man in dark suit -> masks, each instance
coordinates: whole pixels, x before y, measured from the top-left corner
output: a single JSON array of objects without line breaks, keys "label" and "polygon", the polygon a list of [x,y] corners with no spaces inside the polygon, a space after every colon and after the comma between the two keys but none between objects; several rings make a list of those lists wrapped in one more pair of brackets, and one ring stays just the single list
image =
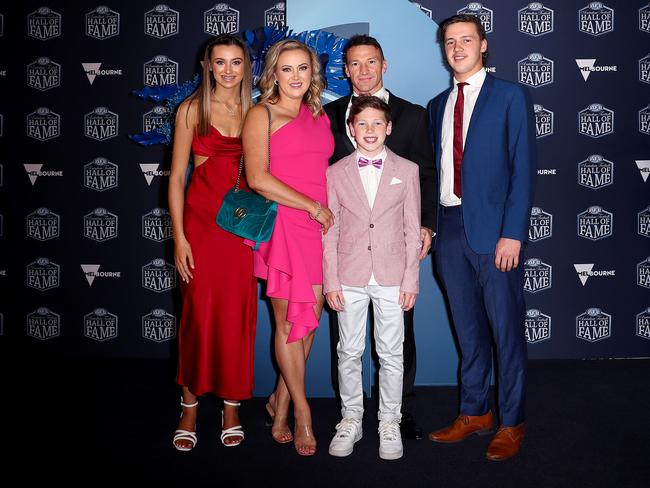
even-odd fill
[{"label": "man in dark suit", "polygon": [[[432,237],[436,228],[436,216],[435,207],[438,186],[435,179],[435,166],[432,149],[429,141],[426,110],[421,106],[413,104],[394,95],[383,87],[382,77],[388,66],[378,40],[366,35],[355,35],[350,38],[345,49],[345,71],[352,84],[353,94],[327,104],[324,108],[330,120],[335,142],[335,149],[330,161],[330,165],[356,150],[356,144],[346,123],[351,103],[351,97],[360,94],[377,96],[388,104],[391,110],[392,122],[392,132],[386,139],[386,146],[398,155],[419,164],[421,192],[421,231],[420,235],[423,245],[419,258],[423,259],[430,249]],[[416,373],[416,353],[413,320],[413,309],[405,313],[403,398],[402,403],[402,417],[400,426],[402,437],[410,439],[422,439],[422,432],[413,418],[414,384]],[[336,313],[330,312],[330,333],[332,348],[332,381],[338,397],[338,381],[336,345],[339,340],[338,326]]]},{"label": "man in dark suit", "polygon": [[507,459],[518,453],[524,434],[527,347],[524,332],[525,312],[522,259],[527,238],[536,172],[536,153],[532,104],[524,86],[491,77],[484,69],[487,44],[484,28],[475,16],[455,15],[440,25],[440,37],[448,63],[454,75],[454,84],[431,101],[429,108],[431,134],[440,179],[439,217],[438,232],[434,244],[437,269],[446,289],[461,352],[460,415],[449,427],[430,433],[430,440],[446,443],[462,441],[472,434],[488,434],[493,431],[494,421],[489,405],[490,380],[492,368],[492,339],[495,343],[498,375],[500,427],[487,449],[486,458],[495,461]]}]

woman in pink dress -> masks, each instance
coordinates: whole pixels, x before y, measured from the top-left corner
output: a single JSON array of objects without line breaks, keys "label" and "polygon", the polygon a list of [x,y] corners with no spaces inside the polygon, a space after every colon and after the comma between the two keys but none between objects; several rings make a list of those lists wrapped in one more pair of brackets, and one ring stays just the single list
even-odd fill
[{"label": "woman in pink dress", "polygon": [[[294,442],[297,453],[306,457],[316,452],[316,441],[313,435],[311,414],[304,387],[306,363],[323,307],[322,280],[322,236],[333,224],[333,215],[326,206],[326,171],[334,146],[328,119],[322,108],[320,97],[324,86],[318,58],[305,44],[294,40],[283,40],[272,46],[267,53],[264,71],[260,81],[261,103],[249,111],[242,131],[246,176],[250,187],[268,199],[278,202],[278,211],[272,238],[254,253],[254,274],[267,281],[267,294],[271,299],[276,327],[274,341],[276,357],[281,373],[276,390],[270,397],[266,407],[273,419],[272,436],[278,443]],[[294,407],[295,429],[292,435],[287,422],[290,400]],[[269,116],[266,107],[271,111],[270,172],[268,168],[268,130]]]}]

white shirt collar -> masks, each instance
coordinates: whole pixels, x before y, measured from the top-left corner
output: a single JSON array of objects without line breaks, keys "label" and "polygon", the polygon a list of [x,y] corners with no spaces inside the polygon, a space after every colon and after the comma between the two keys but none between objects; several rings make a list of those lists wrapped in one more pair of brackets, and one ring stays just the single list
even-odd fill
[{"label": "white shirt collar", "polygon": [[[482,68],[476,73],[469,77],[466,81],[468,85],[476,89],[481,88],[485,80],[487,74],[484,68]],[[457,85],[459,82],[454,76],[454,90],[457,90]]]},{"label": "white shirt collar", "polygon": [[[386,103],[388,103],[389,95],[389,93],[387,89],[383,86],[380,89],[373,93],[371,95],[379,98]],[[358,96],[359,94],[353,91],[353,96]]]}]

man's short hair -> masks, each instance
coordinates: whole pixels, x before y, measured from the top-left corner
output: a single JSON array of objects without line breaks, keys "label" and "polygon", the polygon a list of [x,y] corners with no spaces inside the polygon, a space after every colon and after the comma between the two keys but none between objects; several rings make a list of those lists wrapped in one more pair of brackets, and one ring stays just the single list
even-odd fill
[{"label": "man's short hair", "polygon": [[372,108],[383,112],[387,123],[391,122],[392,119],[391,114],[391,110],[388,104],[376,96],[361,95],[352,98],[352,102],[347,122],[349,124],[353,124],[355,117],[365,109],[368,108]]},{"label": "man's short hair", "polygon": [[347,56],[350,49],[357,46],[372,46],[378,49],[380,53],[381,59],[379,60],[384,61],[384,56],[383,51],[379,42],[375,38],[368,35],[362,34],[357,34],[350,37],[344,48],[344,57],[346,65],[348,62]]},{"label": "man's short hair", "polygon": [[[439,40],[444,49],[446,29],[451,25],[457,23],[471,23],[475,25],[479,36],[480,41],[486,40],[486,34],[485,29],[479,18],[475,15],[463,14],[457,14],[445,20],[440,24],[439,31]],[[483,65],[486,62],[488,55],[487,49],[482,55]]]}]

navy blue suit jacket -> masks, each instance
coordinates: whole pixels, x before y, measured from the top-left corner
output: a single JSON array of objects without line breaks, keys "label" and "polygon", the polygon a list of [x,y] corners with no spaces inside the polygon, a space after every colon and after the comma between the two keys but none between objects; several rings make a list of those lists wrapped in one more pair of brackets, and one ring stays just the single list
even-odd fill
[{"label": "navy blue suit jacket", "polygon": [[[487,74],[472,114],[466,138],[461,169],[462,173],[462,206],[465,231],[469,245],[476,253],[485,254],[494,253],[498,239],[504,237],[518,240],[523,243],[528,240],[528,229],[537,169],[533,107],[527,90],[518,84],[495,78]],[[440,182],[442,125],[445,107],[451,87],[430,101],[428,106],[430,134]]]}]

